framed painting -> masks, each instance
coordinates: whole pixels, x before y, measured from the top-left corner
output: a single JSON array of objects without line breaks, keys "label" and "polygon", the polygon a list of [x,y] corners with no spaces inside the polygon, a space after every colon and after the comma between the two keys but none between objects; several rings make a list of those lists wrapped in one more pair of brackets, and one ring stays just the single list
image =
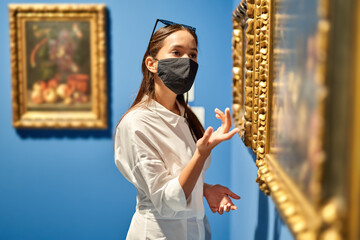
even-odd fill
[{"label": "framed painting", "polygon": [[358,205],[359,199],[360,159],[358,134],[359,134],[359,70],[359,18],[356,12],[360,4],[353,0],[345,3],[340,0],[307,0],[303,1],[291,0],[247,0],[247,20],[245,53],[246,61],[245,78],[251,82],[252,89],[251,126],[251,147],[256,152],[258,172],[257,181],[261,190],[272,198],[279,212],[296,239],[358,239],[360,211]]},{"label": "framed painting", "polygon": [[103,129],[107,128],[107,90],[106,65],[105,5],[41,4],[9,4],[11,55],[13,127],[18,128],[58,128]]},{"label": "framed painting", "polygon": [[255,107],[253,114],[253,146],[257,152],[257,158],[256,163],[259,168],[257,181],[264,192],[271,195],[281,215],[297,239],[317,239],[322,223],[319,206],[321,198],[321,180],[325,153],[323,143],[325,111],[325,100],[327,89],[325,82],[328,29],[327,9],[317,1],[308,0],[300,2],[295,0],[281,1],[261,0],[248,3],[249,18],[253,20],[253,59],[252,74],[254,89],[253,103]]}]

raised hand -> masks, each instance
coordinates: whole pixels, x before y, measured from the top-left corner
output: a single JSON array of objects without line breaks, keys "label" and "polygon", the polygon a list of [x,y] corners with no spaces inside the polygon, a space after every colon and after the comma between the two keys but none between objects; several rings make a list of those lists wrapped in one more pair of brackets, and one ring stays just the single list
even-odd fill
[{"label": "raised hand", "polygon": [[222,123],[220,127],[215,131],[214,132],[212,127],[207,128],[202,138],[200,138],[197,142],[197,147],[200,154],[210,154],[211,150],[217,145],[223,141],[231,139],[235,134],[239,132],[239,128],[235,128],[229,132],[229,131],[231,127],[231,117],[229,108],[225,108],[225,114],[220,110],[216,108],[215,110],[216,116],[216,117],[222,121]]},{"label": "raised hand", "polygon": [[[197,148],[193,156],[181,173],[179,177],[179,182],[185,194],[186,198],[189,197],[198,179],[203,168],[204,164],[212,149],[217,145],[223,141],[227,140],[233,137],[240,130],[237,128],[235,128],[229,132],[231,125],[231,121],[230,110],[227,108],[224,113],[217,109],[215,109],[216,115],[217,118],[221,119],[222,123],[220,127],[214,132],[211,126],[205,132],[202,138],[197,141]],[[226,205],[231,202],[230,198],[226,203]]]},{"label": "raised hand", "polygon": [[231,210],[236,210],[237,208],[233,203],[230,198],[230,197],[236,199],[240,199],[240,196],[237,195],[231,191],[226,187],[219,185],[214,185],[204,184],[204,195],[212,212],[214,213],[218,212],[221,216],[222,215],[224,211],[228,212]]}]

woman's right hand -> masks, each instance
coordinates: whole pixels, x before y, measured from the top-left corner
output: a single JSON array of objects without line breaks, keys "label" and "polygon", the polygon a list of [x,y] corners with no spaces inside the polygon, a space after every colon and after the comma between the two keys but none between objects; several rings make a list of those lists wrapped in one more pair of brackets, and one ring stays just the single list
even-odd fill
[{"label": "woman's right hand", "polygon": [[229,132],[229,131],[231,127],[231,117],[229,108],[225,108],[225,114],[220,110],[216,108],[215,110],[216,116],[216,117],[222,121],[222,123],[220,127],[215,131],[214,132],[212,127],[208,127],[206,131],[204,133],[203,137],[198,140],[197,143],[198,152],[202,155],[204,156],[208,156],[213,148],[223,141],[231,139],[235,134],[239,132],[239,128],[235,128]]},{"label": "woman's right hand", "polygon": [[237,208],[233,203],[230,197],[238,200],[240,197],[228,189],[227,187],[219,185],[220,184],[212,185],[204,183],[204,189],[203,194],[207,201],[210,208],[213,213],[217,212],[221,215],[222,215],[224,211],[228,212],[231,210],[236,210]]}]

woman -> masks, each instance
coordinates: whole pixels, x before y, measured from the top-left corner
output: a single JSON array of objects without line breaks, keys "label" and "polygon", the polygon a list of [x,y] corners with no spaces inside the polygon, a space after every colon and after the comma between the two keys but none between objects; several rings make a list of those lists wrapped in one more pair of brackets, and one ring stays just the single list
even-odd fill
[{"label": "woman", "polygon": [[204,183],[204,175],[210,163],[210,152],[217,144],[232,137],[239,131],[235,128],[230,132],[231,122],[230,112],[227,108],[224,113],[216,108],[216,117],[222,120],[222,124],[215,132],[210,126],[205,132],[197,118],[185,102],[183,94],[190,89],[197,71],[197,37],[193,28],[166,21],[159,20],[168,25],[158,30],[151,38],[148,48],[143,58],[142,65],[143,80],[136,98],[130,109],[124,115],[117,126],[115,140],[115,161],[118,168],[121,172],[137,189],[137,202],[136,211],[131,222],[127,239],[206,239],[210,238],[207,220],[204,213],[203,196],[206,198],[213,213],[217,212],[221,214],[237,208],[229,198],[241,198],[227,188],[219,185],[211,185]]}]

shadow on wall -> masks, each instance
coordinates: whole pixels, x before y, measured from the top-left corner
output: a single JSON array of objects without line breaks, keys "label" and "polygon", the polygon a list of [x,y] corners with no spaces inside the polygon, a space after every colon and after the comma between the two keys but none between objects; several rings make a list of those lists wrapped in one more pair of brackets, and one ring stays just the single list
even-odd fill
[{"label": "shadow on wall", "polygon": [[267,240],[268,238],[268,233],[269,217],[269,213],[268,198],[259,188],[258,190],[258,196],[259,194],[258,200],[259,198],[258,205],[258,218],[257,216],[258,222],[255,231],[255,235],[254,239],[257,240]]},{"label": "shadow on wall", "polygon": [[112,103],[111,89],[112,81],[111,61],[112,57],[111,44],[111,22],[110,13],[109,9],[106,9],[106,45],[106,51],[107,67],[106,71],[107,77],[107,91],[108,103],[107,107],[108,117],[108,128],[104,130],[88,130],[84,129],[78,130],[67,129],[63,130],[49,129],[16,129],[17,134],[23,139],[30,138],[46,139],[47,138],[91,138],[89,137],[98,138],[112,138],[114,134],[115,130],[112,125],[111,119],[112,119],[111,103]]},{"label": "shadow on wall", "polygon": [[253,152],[252,148],[248,147],[246,148],[250,156],[253,156],[251,157],[254,163],[256,164],[256,153]]},{"label": "shadow on wall", "polygon": [[281,230],[284,225],[284,224],[281,218],[276,209],[274,210],[273,233],[273,237],[268,238],[269,232],[269,219],[269,197],[264,194],[259,188],[258,190],[259,199],[258,204],[258,215],[257,220],[258,218],[257,227],[256,225],[254,240],[267,240],[269,239],[276,240],[280,239],[281,231]]},{"label": "shadow on wall", "polygon": [[274,231],[273,240],[281,239],[280,238],[281,229],[284,225],[284,223],[281,218],[276,209],[275,208],[275,212],[274,216],[275,214],[274,225]]},{"label": "shadow on wall", "polygon": [[[268,238],[268,237],[270,233],[269,228],[272,224],[271,223],[269,227],[269,212],[270,210],[269,205],[269,201],[271,201],[270,197],[265,195],[259,188],[258,191],[258,215],[257,219],[258,219],[257,225],[255,231],[254,240],[267,240],[269,239],[276,240],[280,239],[281,231],[282,227],[284,227],[284,223],[281,218],[275,207],[274,206],[273,237]],[[256,164],[256,157],[253,152],[251,148],[247,148],[249,154],[253,156],[252,159]],[[273,206],[272,203],[271,206]]]}]

